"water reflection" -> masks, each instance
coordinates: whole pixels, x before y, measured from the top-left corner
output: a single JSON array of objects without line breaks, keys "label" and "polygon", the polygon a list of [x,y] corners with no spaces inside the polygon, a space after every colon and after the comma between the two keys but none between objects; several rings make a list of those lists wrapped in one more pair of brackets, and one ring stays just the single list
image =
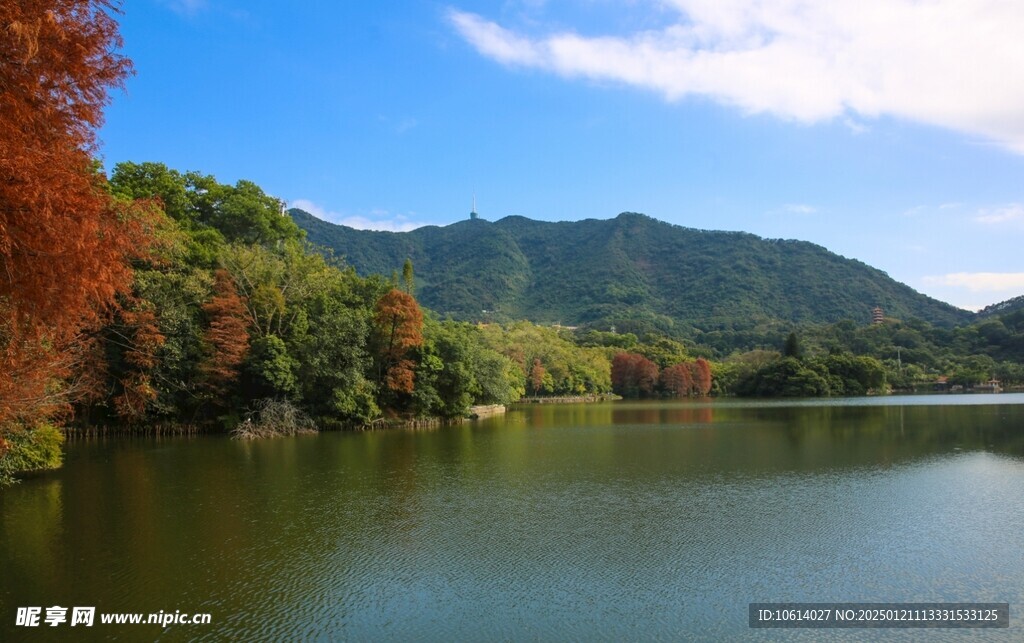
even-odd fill
[{"label": "water reflection", "polygon": [[[1024,602],[1024,434],[1024,404],[939,405],[914,402],[905,404],[629,403],[523,407],[502,418],[437,430],[329,434],[243,444],[220,438],[86,442],[70,445],[67,468],[0,493],[0,601],[4,606],[95,605],[102,611],[184,611],[213,613],[214,626],[92,630],[87,636],[184,640],[332,638],[377,639],[729,639],[758,636],[768,641],[797,634],[746,630],[746,604],[752,601],[812,600],[997,601]],[[4,640],[19,639],[10,619],[0,624]],[[1020,639],[1016,628],[987,638]],[[837,632],[838,640],[858,640],[857,633]]]},{"label": "water reflection", "polygon": [[842,466],[888,466],[896,462],[970,450],[982,450],[1024,457],[1024,433],[1017,429],[1024,416],[1019,405],[945,406],[912,404],[893,406],[869,405],[787,405],[769,404],[731,405],[681,404],[606,404],[582,416],[579,408],[539,405],[521,411],[533,428],[586,431],[589,439],[573,446],[576,453],[581,449],[598,464],[607,459],[595,451],[606,438],[618,444],[609,455],[606,449],[599,450],[614,459],[621,450],[631,455],[627,460],[663,464],[648,468],[656,470],[736,472],[811,471]]}]

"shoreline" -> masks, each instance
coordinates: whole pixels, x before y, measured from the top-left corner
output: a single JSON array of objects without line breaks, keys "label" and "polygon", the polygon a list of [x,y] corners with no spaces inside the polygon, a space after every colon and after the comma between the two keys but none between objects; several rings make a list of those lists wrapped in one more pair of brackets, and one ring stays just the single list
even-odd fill
[{"label": "shoreline", "polygon": [[546,397],[542,396],[530,397],[524,397],[512,403],[516,405],[525,404],[562,404],[585,403],[591,403],[622,400],[624,397],[611,393],[606,394],[587,395],[577,396],[568,396]]}]

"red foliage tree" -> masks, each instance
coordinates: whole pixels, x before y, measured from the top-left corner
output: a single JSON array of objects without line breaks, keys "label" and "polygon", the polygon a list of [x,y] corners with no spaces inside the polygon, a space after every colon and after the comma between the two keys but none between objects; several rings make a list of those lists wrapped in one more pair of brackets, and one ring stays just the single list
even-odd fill
[{"label": "red foliage tree", "polygon": [[710,364],[702,358],[698,358],[696,361],[689,364],[693,381],[693,387],[696,394],[700,396],[704,396],[708,395],[711,389],[712,379]]},{"label": "red foliage tree", "polygon": [[641,395],[648,395],[653,392],[657,383],[659,372],[656,364],[643,356],[639,356],[639,358],[636,370],[637,376],[637,385]]},{"label": "red foliage tree", "polygon": [[611,376],[613,391],[626,397],[646,396],[652,393],[657,382],[659,373],[657,365],[642,355],[622,352],[615,355],[612,362]]},{"label": "red foliage tree", "polygon": [[133,277],[130,262],[148,248],[150,210],[117,203],[109,196],[92,160],[95,149],[94,129],[100,125],[109,90],[120,86],[131,71],[131,62],[116,52],[122,41],[111,13],[117,10],[108,0],[19,0],[0,3],[0,426],[15,419],[33,423],[60,407],[72,391],[66,387],[56,395],[54,381],[71,376],[86,351],[88,334],[101,324],[118,294],[128,292]]},{"label": "red foliage tree", "polygon": [[415,377],[415,363],[407,357],[409,350],[423,344],[422,328],[423,324],[422,311],[414,298],[409,294],[393,288],[379,299],[376,305],[374,318],[378,344],[378,381],[386,385],[389,390],[396,392],[409,393],[413,392]]},{"label": "red foliage tree", "polygon": [[530,370],[529,377],[530,390],[535,395],[539,394],[543,387],[546,374],[546,370],[543,366],[539,358],[535,358]]},{"label": "red foliage tree", "polygon": [[387,369],[385,379],[385,384],[389,390],[406,393],[410,393],[414,390],[415,378],[415,364],[412,360],[404,359],[400,359]]},{"label": "red foliage tree", "polygon": [[210,391],[216,395],[220,395],[226,392],[228,386],[237,379],[239,373],[238,369],[249,349],[249,335],[247,327],[247,311],[243,302],[229,273],[222,269],[215,272],[214,297],[202,307],[209,321],[209,327],[204,334],[204,342],[206,349],[206,357],[201,368],[206,377],[206,383]]},{"label": "red foliage tree", "polygon": [[158,363],[157,353],[167,338],[159,330],[156,316],[151,306],[143,302],[136,302],[136,306],[131,309],[120,310],[120,316],[126,329],[125,337],[130,342],[124,356],[124,360],[128,366],[127,373],[121,380],[122,392],[113,399],[118,415],[129,420],[139,420],[144,417],[147,404],[157,398],[157,393],[151,384],[151,371]]},{"label": "red foliage tree", "polygon": [[664,369],[661,374],[660,379],[661,385],[664,390],[672,396],[681,397],[690,395],[693,388],[693,380],[689,366],[685,363],[679,363]]}]

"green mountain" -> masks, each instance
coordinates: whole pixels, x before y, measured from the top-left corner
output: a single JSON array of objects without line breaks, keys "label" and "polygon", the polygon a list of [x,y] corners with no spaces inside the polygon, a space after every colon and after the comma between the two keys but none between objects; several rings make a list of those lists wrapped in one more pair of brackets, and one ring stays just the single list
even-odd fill
[{"label": "green mountain", "polygon": [[393,274],[408,256],[414,263],[420,302],[441,314],[463,319],[526,320],[567,324],[638,324],[663,329],[736,330],[774,322],[832,322],[845,319],[868,323],[873,306],[881,306],[888,318],[919,318],[944,327],[972,319],[972,314],[924,295],[861,262],[840,256],[814,244],[802,241],[765,239],[746,233],[698,230],[661,222],[641,214],[623,213],[613,219],[550,223],[513,216],[496,221],[466,220],[443,227],[430,226],[403,233],[362,231],[322,221],[303,211],[294,209],[289,212],[311,242],[330,248],[362,273]]},{"label": "green mountain", "polygon": [[977,312],[977,318],[986,318],[998,315],[1006,315],[1017,312],[1024,309],[1024,295],[1022,295],[1008,300],[990,305]]}]

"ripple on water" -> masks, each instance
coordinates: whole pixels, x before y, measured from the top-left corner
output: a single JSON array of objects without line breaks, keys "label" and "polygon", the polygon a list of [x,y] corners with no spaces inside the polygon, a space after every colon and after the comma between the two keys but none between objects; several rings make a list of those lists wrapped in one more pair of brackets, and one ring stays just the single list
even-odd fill
[{"label": "ripple on water", "polygon": [[[994,424],[954,429],[944,423],[934,441],[929,424],[913,427],[914,411],[895,416],[868,408],[867,415],[775,414],[759,425],[739,407],[728,408],[722,425],[650,426],[641,422],[583,427],[514,423],[505,428],[330,436],[245,447],[227,442],[165,443],[157,456],[139,447],[109,454],[112,466],[83,457],[80,470],[70,466],[56,501],[43,485],[25,484],[1,501],[2,552],[4,596],[27,594],[5,582],[35,583],[32,595],[62,600],[60,587],[78,584],[101,605],[132,609],[143,596],[154,608],[211,611],[216,625],[208,631],[171,627],[163,639],[525,640],[871,640],[873,632],[748,630],[746,604],[755,601],[1010,601],[1016,609],[1024,600],[1024,466],[1014,434],[999,423],[1022,421],[1019,413],[966,416]],[[986,634],[985,640],[1021,640],[1021,629]],[[920,632],[889,630],[885,640],[920,640]],[[962,632],[929,632],[929,640],[960,640]],[[35,565],[48,570],[45,582],[24,571]],[[55,551],[61,564],[45,566]]]}]

